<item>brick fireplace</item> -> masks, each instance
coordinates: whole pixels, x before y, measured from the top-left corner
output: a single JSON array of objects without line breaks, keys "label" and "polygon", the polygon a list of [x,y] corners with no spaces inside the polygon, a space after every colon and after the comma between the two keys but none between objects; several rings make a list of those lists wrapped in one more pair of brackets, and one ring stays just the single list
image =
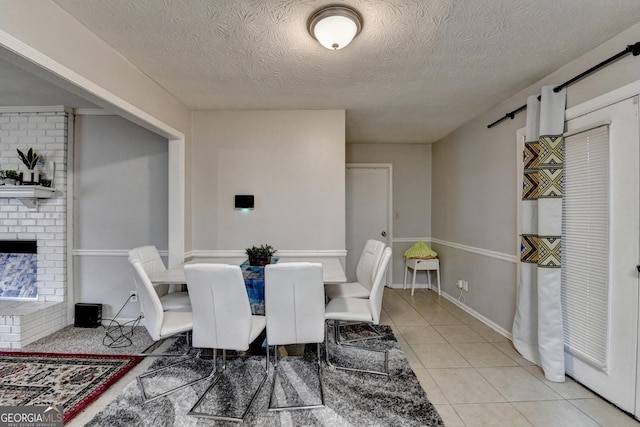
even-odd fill
[{"label": "brick fireplace", "polygon": [[68,299],[67,276],[67,160],[68,140],[73,120],[72,112],[62,106],[50,107],[0,107],[0,169],[20,171],[24,169],[15,149],[25,151],[31,148],[43,156],[49,171],[55,170],[54,176],[47,176],[56,190],[51,198],[39,200],[36,207],[31,207],[14,198],[0,198],[0,241],[36,241],[36,275],[37,297],[29,301],[15,298],[0,299],[0,348],[20,348],[67,325],[67,303]]}]

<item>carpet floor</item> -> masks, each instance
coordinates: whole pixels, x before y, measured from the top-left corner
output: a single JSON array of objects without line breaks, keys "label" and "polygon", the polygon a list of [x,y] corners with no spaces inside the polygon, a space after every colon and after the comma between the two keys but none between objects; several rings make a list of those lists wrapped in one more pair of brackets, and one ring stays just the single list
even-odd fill
[{"label": "carpet floor", "polygon": [[121,354],[128,355],[141,353],[154,342],[147,332],[145,326],[137,326],[133,328],[126,326],[120,327],[116,326],[109,328],[102,326],[95,328],[80,328],[70,325],[17,351],[23,352],[33,352],[95,354]]},{"label": "carpet floor", "polygon": [[[322,355],[322,379],[325,402],[325,408],[307,410],[272,412],[267,411],[273,376],[273,368],[245,420],[246,425],[257,426],[443,426],[443,422],[423,390],[389,327],[380,325],[383,336],[382,340],[366,340],[367,347],[388,349],[390,377],[339,370],[326,364]],[[208,380],[145,404],[137,384],[134,380],[122,392],[86,425],[91,426],[184,426],[238,425],[227,421],[214,421],[186,414],[208,387]],[[251,395],[244,391],[258,386],[264,376],[265,358],[258,356],[229,358],[226,371],[220,375],[220,381],[202,402],[199,412],[221,412],[226,415],[239,416]],[[298,403],[313,404],[320,400],[315,353],[315,345],[307,345],[302,358],[284,358],[280,360],[278,381],[275,388],[275,402],[282,406]],[[212,369],[211,360],[197,359],[167,370],[158,376],[145,379],[145,386],[148,395],[156,395],[169,388],[209,374]],[[331,361],[338,363],[378,370],[382,368],[384,360],[381,354],[358,348],[330,345]],[[169,352],[179,352],[185,341],[178,341]],[[164,358],[156,361],[152,368],[169,363],[170,359]]]},{"label": "carpet floor", "polygon": [[143,357],[118,355],[100,355],[22,352],[0,352],[0,406],[56,406],[64,408],[64,422],[67,422],[94,400],[127,372],[141,361]]}]

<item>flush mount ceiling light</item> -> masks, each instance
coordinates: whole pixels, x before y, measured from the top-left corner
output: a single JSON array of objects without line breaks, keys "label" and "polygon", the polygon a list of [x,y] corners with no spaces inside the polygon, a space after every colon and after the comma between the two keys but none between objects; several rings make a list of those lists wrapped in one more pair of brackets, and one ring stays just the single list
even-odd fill
[{"label": "flush mount ceiling light", "polygon": [[309,33],[324,47],[331,50],[338,50],[347,46],[360,32],[363,24],[362,17],[357,10],[347,6],[336,5],[321,8],[312,14],[309,19],[307,24]]}]

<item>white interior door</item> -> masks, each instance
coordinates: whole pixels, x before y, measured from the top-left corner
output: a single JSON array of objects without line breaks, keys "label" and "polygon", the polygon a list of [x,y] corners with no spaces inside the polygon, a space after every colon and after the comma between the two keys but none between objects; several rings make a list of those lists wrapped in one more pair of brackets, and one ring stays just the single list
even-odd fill
[{"label": "white interior door", "polygon": [[602,263],[609,263],[608,293],[609,306],[606,363],[603,369],[565,351],[567,373],[624,410],[637,414],[636,407],[638,336],[638,273],[636,267],[639,262],[640,221],[639,214],[639,143],[637,98],[631,98],[571,120],[567,124],[568,132],[610,120],[609,137],[609,196],[609,259],[601,259]]},{"label": "white interior door", "polygon": [[[376,239],[384,242],[390,247],[392,229],[390,220],[391,204],[391,164],[347,164],[346,177],[346,246],[347,250],[346,265],[346,272],[348,281],[355,281],[355,274],[356,266],[365,243],[369,239]],[[390,266],[387,276],[389,281],[392,276]]]}]

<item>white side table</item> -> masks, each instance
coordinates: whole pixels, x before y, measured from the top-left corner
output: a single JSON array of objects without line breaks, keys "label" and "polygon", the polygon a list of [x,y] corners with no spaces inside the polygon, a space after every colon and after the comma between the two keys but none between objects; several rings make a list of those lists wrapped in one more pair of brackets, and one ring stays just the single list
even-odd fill
[{"label": "white side table", "polygon": [[[405,263],[405,269],[403,289],[406,289],[407,279],[407,273],[409,269],[412,269],[412,290],[411,295],[414,296],[415,280],[417,271],[430,271],[435,270],[436,274],[438,289],[438,295],[441,295],[441,290],[439,268],[439,258],[429,259],[424,259],[408,258]],[[427,272],[429,289],[432,289],[431,282],[431,278],[429,273]]]}]

